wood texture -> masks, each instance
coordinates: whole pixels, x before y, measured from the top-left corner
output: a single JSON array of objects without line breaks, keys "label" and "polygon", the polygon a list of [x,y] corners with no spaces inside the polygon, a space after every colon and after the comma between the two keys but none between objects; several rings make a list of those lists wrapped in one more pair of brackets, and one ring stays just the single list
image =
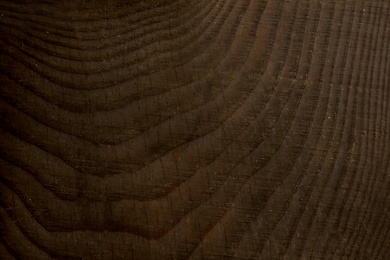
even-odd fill
[{"label": "wood texture", "polygon": [[226,259],[390,259],[390,64],[390,1],[328,0],[252,0],[54,1],[5,0],[0,2],[0,106],[1,234],[0,255],[2,259]]}]

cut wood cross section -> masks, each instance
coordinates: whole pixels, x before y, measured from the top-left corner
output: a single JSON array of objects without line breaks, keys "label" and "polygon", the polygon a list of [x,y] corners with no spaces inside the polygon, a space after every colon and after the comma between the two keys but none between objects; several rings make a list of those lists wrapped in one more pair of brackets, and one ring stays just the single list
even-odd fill
[{"label": "cut wood cross section", "polygon": [[344,259],[390,259],[390,2],[353,0],[174,0],[126,1],[77,0],[63,1],[2,0],[0,4],[0,133],[1,259]]}]

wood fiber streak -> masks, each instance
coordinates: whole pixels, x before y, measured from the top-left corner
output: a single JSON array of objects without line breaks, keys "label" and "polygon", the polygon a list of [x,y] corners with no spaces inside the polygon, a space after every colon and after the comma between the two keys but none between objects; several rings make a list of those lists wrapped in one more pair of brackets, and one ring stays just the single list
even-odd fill
[{"label": "wood fiber streak", "polygon": [[52,1],[0,1],[0,172],[1,222],[0,259],[351,259],[390,259],[390,2],[353,0],[280,0],[224,0]]}]

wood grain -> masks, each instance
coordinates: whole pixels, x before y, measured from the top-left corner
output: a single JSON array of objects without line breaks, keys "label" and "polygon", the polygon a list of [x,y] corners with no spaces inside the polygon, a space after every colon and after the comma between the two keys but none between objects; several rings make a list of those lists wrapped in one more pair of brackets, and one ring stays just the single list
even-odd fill
[{"label": "wood grain", "polygon": [[223,0],[81,1],[6,1],[0,1],[0,67],[1,95],[0,108],[1,234],[0,255],[2,259],[341,259],[390,259],[390,38],[390,1],[332,0]]}]

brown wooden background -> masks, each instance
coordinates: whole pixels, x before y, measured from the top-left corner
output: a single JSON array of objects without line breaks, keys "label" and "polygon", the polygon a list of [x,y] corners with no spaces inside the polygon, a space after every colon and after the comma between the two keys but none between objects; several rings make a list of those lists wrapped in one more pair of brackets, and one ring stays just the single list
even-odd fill
[{"label": "brown wooden background", "polygon": [[390,259],[390,22],[390,1],[328,0],[254,0],[52,1],[2,0],[0,4],[0,106],[1,234],[0,259],[231,259]]}]

